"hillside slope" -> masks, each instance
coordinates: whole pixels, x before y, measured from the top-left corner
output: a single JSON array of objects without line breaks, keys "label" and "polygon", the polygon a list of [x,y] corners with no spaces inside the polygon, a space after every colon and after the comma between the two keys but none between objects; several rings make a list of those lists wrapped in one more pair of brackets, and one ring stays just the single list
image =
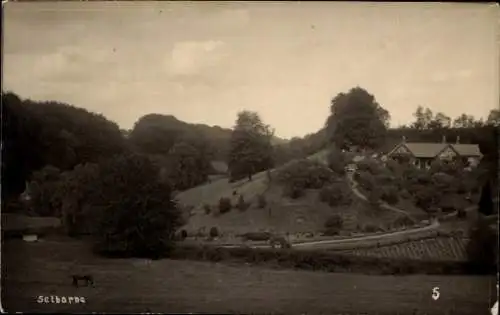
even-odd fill
[{"label": "hillside slope", "polygon": [[[278,185],[268,185],[266,171],[254,175],[252,182],[245,179],[230,184],[226,178],[222,178],[180,193],[176,197],[183,206],[188,206],[190,213],[188,222],[184,228],[191,234],[199,232],[206,234],[211,227],[217,227],[220,233],[229,238],[241,233],[261,231],[270,231],[280,234],[313,234],[316,238],[324,228],[324,224],[328,217],[335,214],[340,215],[343,219],[343,229],[346,234],[365,229],[369,224],[372,229],[387,228],[388,223],[392,221],[398,216],[389,211],[381,211],[374,213],[367,204],[355,199],[351,205],[333,208],[320,201],[317,190],[306,191],[304,196],[298,199],[291,199],[283,195],[283,188]],[[233,210],[224,214],[219,214],[218,203],[221,197],[232,198]],[[250,203],[250,207],[244,211],[234,208],[241,194],[245,201]],[[327,150],[323,150],[308,158],[326,162]],[[258,204],[258,197],[262,193],[266,200],[266,205],[261,208]],[[205,210],[210,207],[210,214]]]}]

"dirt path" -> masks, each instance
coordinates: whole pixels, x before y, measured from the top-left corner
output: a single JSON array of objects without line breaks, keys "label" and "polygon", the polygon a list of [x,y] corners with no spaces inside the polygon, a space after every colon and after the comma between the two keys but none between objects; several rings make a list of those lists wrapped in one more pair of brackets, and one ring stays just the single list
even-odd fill
[{"label": "dirt path", "polygon": [[[362,193],[360,192],[358,188],[356,188],[360,185],[354,180],[354,173],[347,173],[346,177],[350,187],[353,193],[360,199],[366,202],[369,202],[367,197]],[[415,222],[416,224],[417,220],[407,212],[403,210],[390,205],[386,203],[383,203],[379,206],[383,209],[386,210],[405,215],[406,216],[414,222]]]}]

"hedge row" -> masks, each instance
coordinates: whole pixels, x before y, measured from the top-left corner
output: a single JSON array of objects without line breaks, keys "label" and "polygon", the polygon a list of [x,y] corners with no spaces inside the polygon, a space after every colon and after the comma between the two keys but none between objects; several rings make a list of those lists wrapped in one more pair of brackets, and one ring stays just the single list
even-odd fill
[{"label": "hedge row", "polygon": [[228,248],[209,246],[194,246],[178,246],[170,253],[169,258],[183,260],[196,260],[216,262],[222,261],[229,262],[251,263],[265,265],[274,267],[332,272],[349,272],[366,274],[393,275],[422,274],[445,274],[449,275],[470,274],[492,274],[496,272],[495,266],[480,266],[467,262],[445,261],[430,261],[368,257],[351,256],[319,250],[295,251],[297,250],[255,249],[242,247]]}]

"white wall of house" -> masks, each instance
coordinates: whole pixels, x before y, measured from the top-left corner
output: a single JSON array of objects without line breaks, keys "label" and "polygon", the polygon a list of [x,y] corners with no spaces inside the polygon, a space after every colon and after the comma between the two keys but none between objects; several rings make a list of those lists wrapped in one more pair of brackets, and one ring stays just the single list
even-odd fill
[{"label": "white wall of house", "polygon": [[23,235],[23,240],[27,242],[34,242],[38,241],[38,235],[34,234],[25,234],[27,235]]}]

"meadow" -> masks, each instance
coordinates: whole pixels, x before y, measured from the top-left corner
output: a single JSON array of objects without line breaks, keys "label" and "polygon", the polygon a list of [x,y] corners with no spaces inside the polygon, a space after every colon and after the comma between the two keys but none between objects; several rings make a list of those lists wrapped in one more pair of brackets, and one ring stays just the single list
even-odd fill
[{"label": "meadow", "polygon": [[[48,239],[37,243],[30,243],[14,240],[4,241],[2,259],[3,276],[2,281],[2,305],[7,311],[40,312],[175,312],[283,314],[349,314],[358,313],[381,314],[486,314],[494,299],[495,276],[434,276],[426,275],[404,276],[384,276],[315,272],[296,270],[277,270],[260,266],[175,260],[107,259],[93,256],[86,245],[79,241]],[[84,296],[86,304],[40,304],[35,301],[40,296]],[[95,280],[95,288],[87,287],[74,288],[71,284],[70,275],[75,273],[93,273]],[[436,301],[431,298],[432,289],[439,286],[440,298]]]}]

